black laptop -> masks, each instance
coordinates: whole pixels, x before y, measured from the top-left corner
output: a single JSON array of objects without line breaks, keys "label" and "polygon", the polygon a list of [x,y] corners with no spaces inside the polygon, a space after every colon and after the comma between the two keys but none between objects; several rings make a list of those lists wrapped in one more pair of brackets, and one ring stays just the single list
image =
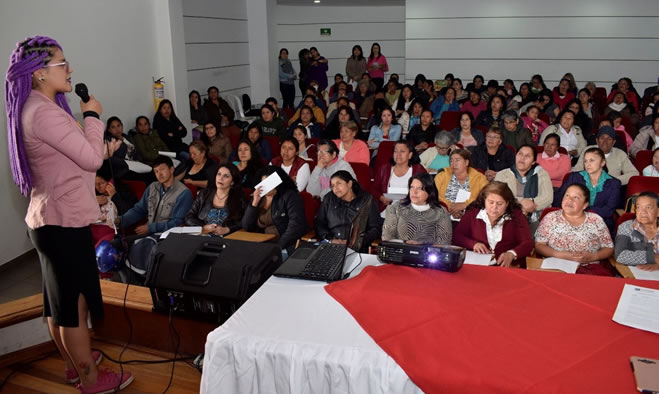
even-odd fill
[{"label": "black laptop", "polygon": [[345,244],[324,243],[314,247],[300,247],[275,271],[273,275],[281,277],[322,281],[331,282],[342,279],[347,250],[355,245],[359,235],[359,225],[364,213],[365,209],[361,209],[355,216],[351,224],[351,228]]}]

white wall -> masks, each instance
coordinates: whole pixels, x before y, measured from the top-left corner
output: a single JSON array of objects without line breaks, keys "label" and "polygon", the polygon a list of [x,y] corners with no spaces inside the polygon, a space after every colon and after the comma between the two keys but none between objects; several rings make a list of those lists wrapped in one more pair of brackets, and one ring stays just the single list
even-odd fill
[{"label": "white wall", "polygon": [[457,2],[446,0],[406,0],[406,62],[407,79],[412,81],[417,73],[423,73],[427,78],[438,79],[450,72],[463,79],[464,86],[476,74],[482,74],[486,80],[495,79],[501,82],[507,78],[515,79],[517,86],[537,73],[542,75],[550,88],[556,85],[565,72],[572,72],[580,88],[589,80],[608,89],[622,76],[630,77],[641,94],[645,87],[656,84],[659,71],[659,2],[655,0],[641,0],[630,2],[611,0],[584,0],[528,1],[510,0],[491,2],[468,0]]},{"label": "white wall", "polygon": [[[180,0],[171,0],[167,3],[156,0],[126,0],[102,1],[72,0],[54,2],[46,0],[3,1],[0,14],[0,68],[4,74],[8,67],[9,56],[16,43],[26,37],[39,34],[54,37],[63,47],[66,58],[70,61],[73,69],[73,83],[85,82],[91,93],[102,103],[104,110],[102,119],[115,115],[120,117],[127,128],[132,126],[137,115],[153,116],[154,111],[151,85],[153,76],[166,76],[166,97],[178,102],[174,87],[181,90],[187,104],[186,82],[175,76],[179,72],[171,57],[184,50],[175,48],[177,39],[161,32],[183,30],[176,27],[176,18],[169,19],[171,10],[175,13]],[[0,123],[0,219],[3,227],[0,243],[0,265],[27,251],[32,247],[26,235],[24,217],[27,206],[27,199],[21,196],[11,177],[6,142],[6,123],[4,119]],[[73,93],[68,96],[70,106],[79,118],[79,101]],[[176,111],[185,119],[189,111],[186,105]],[[4,93],[0,107],[4,113]]]},{"label": "white wall", "polygon": [[185,41],[185,48],[187,63],[187,77],[189,90],[198,90],[205,98],[208,87],[217,86],[221,93],[228,93],[238,95],[251,92],[249,49],[247,22],[246,0],[184,0],[183,5],[183,18]]},{"label": "white wall", "polygon": [[[337,73],[345,74],[346,59],[351,55],[352,46],[359,44],[367,57],[370,52],[370,48],[373,42],[378,42],[381,46],[382,52],[387,58],[390,70],[385,76],[385,80],[392,72],[400,75],[401,80],[405,80],[405,6],[336,7],[328,6],[288,6],[278,5],[275,14],[277,25],[276,34],[277,42],[276,55],[281,48],[287,48],[295,69],[299,72],[298,52],[303,48],[317,47],[321,55],[327,58],[329,67],[328,73],[329,85],[333,84],[333,77]],[[320,36],[320,28],[331,28],[331,36]],[[301,94],[296,86],[296,92],[298,99]],[[277,90],[276,97],[282,97]]]}]

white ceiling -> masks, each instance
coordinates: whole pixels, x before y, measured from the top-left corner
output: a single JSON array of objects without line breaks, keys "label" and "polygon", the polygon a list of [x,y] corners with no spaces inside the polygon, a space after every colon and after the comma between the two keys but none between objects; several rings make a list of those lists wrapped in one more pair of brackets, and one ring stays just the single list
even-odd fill
[{"label": "white ceiling", "polygon": [[318,4],[313,3],[313,0],[277,0],[277,4],[282,5],[305,6],[405,6],[405,0],[323,0]]}]

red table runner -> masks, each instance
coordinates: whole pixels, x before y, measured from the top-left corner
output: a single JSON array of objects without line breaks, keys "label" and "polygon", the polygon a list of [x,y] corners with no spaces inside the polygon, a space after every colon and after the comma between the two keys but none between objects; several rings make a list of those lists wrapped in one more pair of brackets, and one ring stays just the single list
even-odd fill
[{"label": "red table runner", "polygon": [[629,357],[635,355],[659,359],[659,335],[621,325],[611,320],[625,283],[659,289],[659,282],[565,274],[550,272],[465,265],[460,272],[454,273],[390,265],[367,267],[355,278],[326,285],[325,290],[346,308],[378,345],[399,364],[415,384],[427,393],[597,392],[602,393],[636,393],[634,378],[629,363]]}]

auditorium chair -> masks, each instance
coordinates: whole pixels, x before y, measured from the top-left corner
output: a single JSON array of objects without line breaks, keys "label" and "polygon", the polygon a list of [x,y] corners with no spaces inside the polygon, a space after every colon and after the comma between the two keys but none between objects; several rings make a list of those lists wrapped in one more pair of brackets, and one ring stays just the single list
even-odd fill
[{"label": "auditorium chair", "polygon": [[439,126],[440,130],[445,130],[449,131],[454,129],[459,126],[460,111],[443,111],[440,117]]},{"label": "auditorium chair", "polygon": [[643,170],[647,166],[652,164],[653,150],[642,150],[637,153],[634,162],[635,167],[636,167],[641,175]]},{"label": "auditorium chair", "polygon": [[546,207],[542,212],[540,218],[540,222],[545,216],[545,215],[551,212],[561,209],[560,207]]},{"label": "auditorium chair", "polygon": [[121,180],[120,182],[126,186],[127,186],[137,199],[138,200],[140,200],[146,189],[146,185],[145,183],[141,181],[129,180]]},{"label": "auditorium chair", "polygon": [[601,111],[603,111],[607,106],[607,96],[606,89],[602,87],[597,87],[593,96],[593,101],[596,107]]},{"label": "auditorium chair", "polygon": [[397,141],[382,141],[379,146],[378,151],[376,155],[375,162],[375,169],[379,168],[384,165],[393,157],[393,153],[394,147]]},{"label": "auditorium chair", "polygon": [[616,223],[615,229],[616,234],[619,226],[626,221],[635,219],[635,213],[631,212],[625,212],[627,213],[623,213],[618,219]]},{"label": "auditorium chair", "polygon": [[544,112],[540,112],[538,118],[548,124],[551,124],[550,120],[549,115]]},{"label": "auditorium chair", "polygon": [[659,177],[637,176],[632,176],[629,180],[626,190],[625,197],[625,209],[628,213],[632,211],[631,206],[632,200],[629,199],[640,193],[646,191],[651,191],[659,194]]},{"label": "auditorium chair", "polygon": [[625,128],[626,132],[629,134],[632,139],[637,135],[637,131],[635,127],[633,126],[631,118],[629,116],[625,116],[623,115],[621,119],[621,123]]},{"label": "auditorium chair", "polygon": [[303,191],[299,193],[302,198],[304,206],[305,216],[310,231],[302,237],[303,240],[307,240],[313,238],[315,233],[314,230],[314,220],[317,212],[320,207],[321,203],[320,199],[313,196],[310,193]]},{"label": "auditorium chair", "polygon": [[192,194],[193,200],[196,199],[198,193],[198,189],[195,185],[189,184],[184,183],[185,186],[190,190]]},{"label": "auditorium chair", "polygon": [[627,150],[626,137],[624,132],[620,130],[615,130],[616,136],[616,141],[620,141],[623,142],[619,145],[622,150],[626,153],[627,153]]},{"label": "auditorium chair", "polygon": [[355,173],[358,182],[361,188],[366,191],[370,193],[371,191],[371,174],[370,167],[363,163],[349,163],[353,169]]},{"label": "auditorium chair", "polygon": [[275,136],[264,136],[263,138],[267,141],[270,146],[273,156],[273,157],[277,157],[280,156],[280,150],[281,148],[279,138]]}]

